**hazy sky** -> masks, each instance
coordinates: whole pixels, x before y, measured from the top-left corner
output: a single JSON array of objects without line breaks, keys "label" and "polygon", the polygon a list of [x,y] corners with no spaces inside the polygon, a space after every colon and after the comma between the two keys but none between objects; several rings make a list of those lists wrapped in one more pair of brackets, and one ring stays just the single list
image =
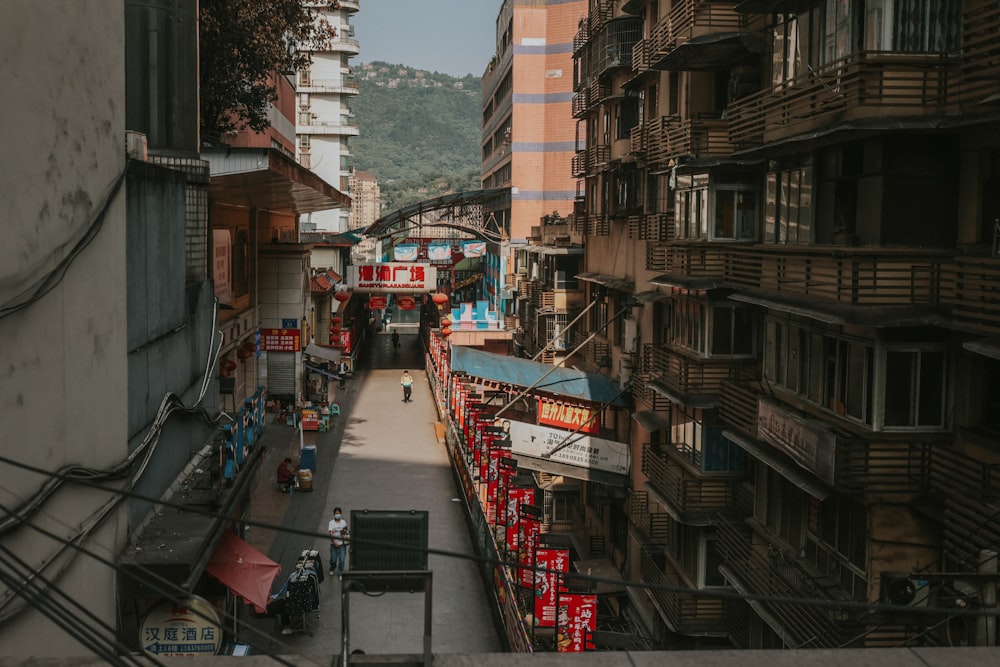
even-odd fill
[{"label": "hazy sky", "polygon": [[355,37],[360,41],[360,53],[352,62],[366,63],[380,61],[449,74],[460,77],[469,74],[481,76],[495,51],[495,22],[502,0],[360,0],[360,10],[350,18],[355,30]]}]

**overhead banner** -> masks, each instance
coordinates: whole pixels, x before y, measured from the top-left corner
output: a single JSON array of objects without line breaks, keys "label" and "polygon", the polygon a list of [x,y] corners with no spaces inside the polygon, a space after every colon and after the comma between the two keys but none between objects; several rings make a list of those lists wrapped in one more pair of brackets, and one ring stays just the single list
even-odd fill
[{"label": "overhead banner", "polygon": [[452,248],[451,243],[432,243],[428,245],[427,251],[429,260],[451,260]]},{"label": "overhead banner", "polygon": [[393,255],[396,262],[412,262],[417,260],[420,246],[417,244],[397,244],[393,249]]},{"label": "overhead banner", "polygon": [[391,262],[393,263],[362,264],[349,266],[346,281],[349,288],[371,293],[425,293],[437,290],[437,268],[428,264]]},{"label": "overhead banner", "polygon": [[620,474],[628,474],[629,446],[625,443],[595,437],[581,433],[551,428],[510,420],[509,425],[510,429],[511,449],[514,453],[590,469],[600,470]]},{"label": "overhead banner", "polygon": [[539,397],[538,422],[542,424],[594,434],[600,433],[600,412],[590,407],[546,400]]},{"label": "overhead banner", "polygon": [[486,243],[481,241],[463,241],[461,244],[463,254],[467,257],[475,257],[484,256],[486,253]]}]

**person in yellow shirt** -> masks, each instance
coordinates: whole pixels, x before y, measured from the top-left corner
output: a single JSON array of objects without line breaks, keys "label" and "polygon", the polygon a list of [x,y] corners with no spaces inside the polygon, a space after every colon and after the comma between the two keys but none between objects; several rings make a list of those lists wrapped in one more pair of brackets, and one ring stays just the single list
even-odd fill
[{"label": "person in yellow shirt", "polygon": [[413,379],[410,375],[407,370],[404,370],[400,383],[403,389],[403,402],[411,402],[411,395]]}]

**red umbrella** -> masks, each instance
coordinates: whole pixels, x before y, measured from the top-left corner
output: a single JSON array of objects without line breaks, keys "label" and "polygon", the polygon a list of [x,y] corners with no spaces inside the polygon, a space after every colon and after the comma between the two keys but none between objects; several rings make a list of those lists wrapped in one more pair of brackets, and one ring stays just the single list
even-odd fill
[{"label": "red umbrella", "polygon": [[281,569],[280,565],[269,559],[262,553],[229,531],[225,531],[214,553],[205,568],[206,572],[217,579],[255,608],[260,613],[265,612],[273,580]]}]

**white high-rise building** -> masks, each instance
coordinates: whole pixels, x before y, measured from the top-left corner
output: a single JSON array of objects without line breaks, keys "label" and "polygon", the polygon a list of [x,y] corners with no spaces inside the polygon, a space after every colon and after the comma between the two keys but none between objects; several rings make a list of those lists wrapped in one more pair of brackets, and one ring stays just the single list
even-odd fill
[{"label": "white high-rise building", "polygon": [[[300,163],[345,194],[350,195],[348,180],[352,165],[348,139],[359,134],[358,125],[349,104],[349,99],[360,91],[349,61],[359,53],[359,43],[354,37],[350,17],[359,10],[359,0],[319,0],[305,3],[318,11],[318,20],[325,20],[336,29],[336,36],[328,43],[319,48],[314,45],[300,44],[298,48],[311,51],[312,63],[308,69],[298,72],[296,133],[297,139],[297,157]],[[341,232],[349,229],[350,208],[341,208],[304,215],[300,221],[302,231],[318,231]]]}]

